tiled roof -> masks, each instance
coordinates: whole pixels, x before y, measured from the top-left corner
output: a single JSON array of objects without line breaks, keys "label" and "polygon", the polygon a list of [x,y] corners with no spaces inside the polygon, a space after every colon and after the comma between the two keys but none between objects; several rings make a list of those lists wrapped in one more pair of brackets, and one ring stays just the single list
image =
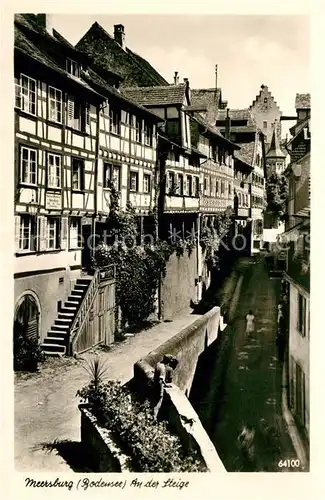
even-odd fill
[{"label": "tiled roof", "polygon": [[120,93],[121,92],[116,89],[108,84],[106,82],[100,75],[93,70],[94,69],[88,68],[88,78],[85,76],[89,81],[92,84],[101,88],[102,92],[107,92],[111,95],[113,95],[119,100],[131,105],[133,108],[137,108],[143,112],[147,115],[149,115],[157,121],[162,121],[161,117],[160,117],[153,112],[133,100],[128,98]]},{"label": "tiled roof", "polygon": [[125,87],[132,85],[147,86],[168,85],[167,81],[151,66],[149,62],[133,52],[128,47],[124,50],[106,30],[102,26],[95,22],[89,29],[76,45],[78,49],[87,54],[93,59],[96,64],[105,70],[120,74],[123,78]]},{"label": "tiled roof", "polygon": [[[242,126],[231,126],[230,134],[231,133],[253,133],[257,131],[257,129],[256,125],[244,126],[244,125]],[[225,131],[225,127],[218,127],[219,130],[224,133]]]},{"label": "tiled roof", "polygon": [[[236,121],[247,121],[247,125],[247,126],[252,127],[256,127],[254,118],[253,117],[249,109],[230,109],[229,112],[229,116],[231,120]],[[227,110],[218,110],[216,120],[221,121],[226,120],[227,114]]]},{"label": "tiled roof", "polygon": [[298,109],[310,109],[311,107],[311,97],[310,93],[306,94],[298,94],[297,92],[295,102],[295,108]]},{"label": "tiled roof", "polygon": [[214,126],[209,124],[199,113],[195,113],[191,118],[198,122],[201,125],[205,128],[211,133],[223,140],[222,141],[227,143],[233,147],[233,149],[239,149],[239,146],[238,146],[224,137],[218,129]]},{"label": "tiled roof", "polygon": [[[255,147],[255,140],[247,143],[243,143],[239,144],[240,148],[240,151],[238,151],[239,156],[241,160],[251,165],[253,164]],[[235,156],[237,156],[237,152],[236,151]]]},{"label": "tiled roof", "polygon": [[217,105],[221,95],[221,90],[213,88],[206,88],[204,89],[191,89],[191,106],[197,107],[201,107],[206,109],[205,114],[203,111],[203,115],[207,122],[211,124],[215,124],[217,111]]},{"label": "tiled roof", "polygon": [[125,88],[121,89],[122,94],[136,102],[144,106],[157,106],[162,105],[183,104],[185,99],[185,87],[184,83],[179,85],[162,86],[150,87],[135,87]]},{"label": "tiled roof", "polygon": [[245,166],[250,168],[250,170],[253,169],[252,164],[245,160],[244,156],[241,155],[240,151],[235,151],[234,155],[236,159],[243,163]]}]

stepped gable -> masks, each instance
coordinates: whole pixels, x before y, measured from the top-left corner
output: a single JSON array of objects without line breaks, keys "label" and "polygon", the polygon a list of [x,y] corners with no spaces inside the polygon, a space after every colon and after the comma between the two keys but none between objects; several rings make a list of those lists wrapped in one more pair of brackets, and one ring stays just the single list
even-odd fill
[{"label": "stepped gable", "polygon": [[273,101],[273,102],[280,113],[280,107],[279,107],[273,96],[266,85],[262,84],[264,85],[261,85],[261,89],[259,93],[253,101],[254,102],[250,105],[249,109],[252,109],[257,103],[261,101],[262,97],[263,94],[267,94]]},{"label": "stepped gable", "polygon": [[186,87],[185,84],[175,85],[152,87],[139,87],[121,88],[121,94],[128,98],[144,106],[173,105],[179,104],[183,104],[186,96],[185,93]]},{"label": "stepped gable", "polygon": [[100,68],[120,74],[123,78],[122,86],[138,86],[142,87],[151,86],[159,86],[168,85],[168,83],[151,65],[148,61],[136,54],[127,47],[122,47],[102,26],[95,22],[76,45],[79,50],[89,55]]},{"label": "stepped gable", "polygon": [[295,102],[295,109],[311,109],[311,94],[309,93],[305,94],[301,94],[297,93],[296,95]]}]

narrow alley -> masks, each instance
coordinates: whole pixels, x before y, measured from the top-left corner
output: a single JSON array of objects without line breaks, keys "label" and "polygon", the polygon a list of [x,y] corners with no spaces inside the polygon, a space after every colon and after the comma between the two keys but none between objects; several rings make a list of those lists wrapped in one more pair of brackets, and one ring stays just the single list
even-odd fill
[{"label": "narrow alley", "polygon": [[[278,466],[280,460],[297,460],[282,414],[282,365],[277,358],[277,350],[275,341],[277,316],[277,301],[279,293],[279,281],[269,279],[263,258],[256,261],[250,260],[242,264],[243,277],[239,294],[234,294],[232,309],[234,313],[227,331],[231,337],[231,345],[227,360],[216,357],[210,373],[205,375],[205,387],[201,401],[195,405],[225,466],[228,471],[287,471],[302,471],[299,467],[286,468]],[[244,452],[240,449],[238,437],[247,425],[253,428],[254,434],[251,459],[246,459]],[[245,332],[245,316],[251,308],[255,317],[255,331],[250,339]],[[221,361],[227,365],[221,387],[214,391],[217,376],[212,375]]]}]

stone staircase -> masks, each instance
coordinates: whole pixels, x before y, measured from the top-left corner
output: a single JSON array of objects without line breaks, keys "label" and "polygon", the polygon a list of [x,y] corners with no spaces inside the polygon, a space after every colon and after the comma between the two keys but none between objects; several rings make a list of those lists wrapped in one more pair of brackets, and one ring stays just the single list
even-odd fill
[{"label": "stone staircase", "polygon": [[81,304],[91,282],[92,278],[84,276],[78,279],[66,302],[64,304],[60,309],[58,316],[47,335],[42,344],[41,347],[44,353],[49,356],[62,356],[66,354],[69,342],[70,332],[71,327]]}]

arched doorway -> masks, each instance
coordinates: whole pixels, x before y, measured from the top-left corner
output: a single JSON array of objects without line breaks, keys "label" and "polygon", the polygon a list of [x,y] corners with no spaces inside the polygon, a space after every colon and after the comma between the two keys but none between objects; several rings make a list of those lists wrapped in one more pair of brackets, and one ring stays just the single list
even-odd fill
[{"label": "arched doorway", "polygon": [[39,336],[39,324],[40,312],[38,302],[36,298],[30,293],[26,293],[28,294],[23,295],[17,304],[14,322],[14,335],[23,335],[27,337],[30,341],[38,342]]}]

